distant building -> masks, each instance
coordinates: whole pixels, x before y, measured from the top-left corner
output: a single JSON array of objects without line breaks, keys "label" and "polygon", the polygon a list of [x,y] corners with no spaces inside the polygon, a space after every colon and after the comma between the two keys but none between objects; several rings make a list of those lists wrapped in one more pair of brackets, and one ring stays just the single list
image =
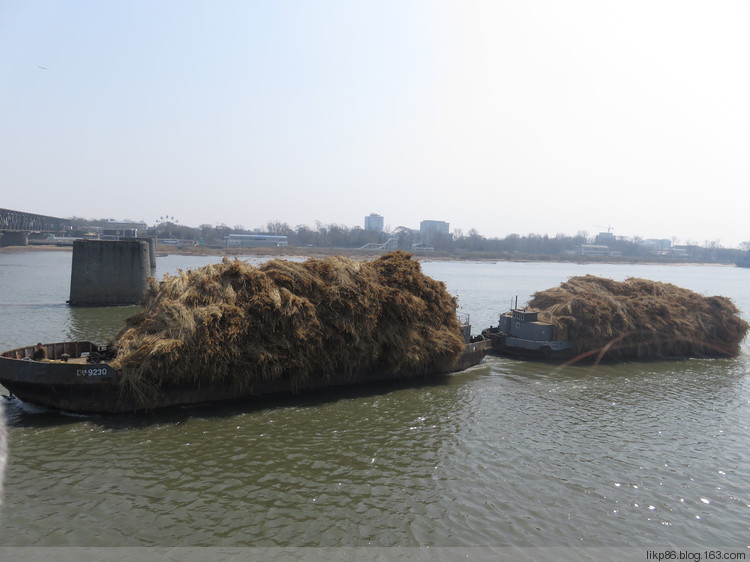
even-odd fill
[{"label": "distant building", "polygon": [[601,232],[597,234],[595,240],[595,244],[600,245],[608,245],[615,242],[616,238],[614,234],[610,232]]},{"label": "distant building", "polygon": [[365,231],[376,232],[382,232],[384,227],[384,220],[382,216],[374,213],[369,214],[371,215],[365,217]]},{"label": "distant building", "polygon": [[672,246],[670,250],[670,254],[677,257],[686,258],[694,258],[700,254],[702,250],[700,246],[692,244],[688,244],[684,245],[678,245]]},{"label": "distant building", "polygon": [[678,257],[689,257],[693,253],[695,253],[696,246],[678,245],[671,248],[671,255]]},{"label": "distant building", "polygon": [[193,240],[181,239],[159,239],[158,242],[159,244],[176,246],[181,247],[193,247],[198,245],[198,242]]},{"label": "distant building", "polygon": [[647,239],[642,241],[638,244],[642,247],[646,248],[649,253],[653,255],[665,255],[669,253],[672,245],[670,240],[666,239]]},{"label": "distant building", "polygon": [[606,245],[599,245],[588,244],[577,246],[575,251],[576,255],[585,256],[619,256],[623,253],[619,251],[613,251]]},{"label": "distant building", "polygon": [[147,230],[147,224],[141,221],[107,221],[101,229],[101,239],[117,240],[121,238],[136,237],[140,234],[145,234]]},{"label": "distant building", "polygon": [[137,229],[102,229],[99,238],[102,240],[119,240],[123,238],[136,238],[138,235]]},{"label": "distant building", "polygon": [[420,222],[420,236],[423,242],[428,242],[436,238],[443,236],[449,236],[449,224],[448,222],[432,220],[424,220]]},{"label": "distant building", "polygon": [[230,234],[224,237],[223,245],[233,247],[243,246],[244,247],[284,247],[288,246],[287,236],[283,235],[255,234]]}]

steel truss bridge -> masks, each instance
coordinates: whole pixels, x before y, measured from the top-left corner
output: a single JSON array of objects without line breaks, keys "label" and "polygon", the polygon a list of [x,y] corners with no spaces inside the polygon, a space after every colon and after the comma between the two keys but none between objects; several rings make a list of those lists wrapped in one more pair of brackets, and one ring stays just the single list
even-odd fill
[{"label": "steel truss bridge", "polygon": [[72,220],[6,209],[0,209],[0,246],[24,245],[28,245],[28,234],[31,232],[57,232],[67,230],[72,226]]},{"label": "steel truss bridge", "polygon": [[72,224],[72,220],[5,209],[0,209],[0,230],[7,231],[43,231],[54,232],[68,229]]}]

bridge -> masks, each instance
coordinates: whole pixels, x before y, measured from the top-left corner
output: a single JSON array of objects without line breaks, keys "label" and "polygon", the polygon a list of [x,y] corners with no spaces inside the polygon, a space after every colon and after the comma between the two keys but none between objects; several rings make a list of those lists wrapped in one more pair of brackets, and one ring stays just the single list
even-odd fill
[{"label": "bridge", "polygon": [[28,244],[28,234],[31,232],[57,232],[69,230],[72,225],[72,220],[6,209],[0,209],[0,246],[24,246]]}]

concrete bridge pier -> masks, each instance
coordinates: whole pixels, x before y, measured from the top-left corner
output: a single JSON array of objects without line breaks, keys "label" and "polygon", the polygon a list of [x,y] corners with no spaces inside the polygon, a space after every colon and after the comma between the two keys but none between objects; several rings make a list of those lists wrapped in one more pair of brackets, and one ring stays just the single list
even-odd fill
[{"label": "concrete bridge pier", "polygon": [[0,247],[19,246],[28,246],[28,231],[14,231],[4,230],[0,236]]},{"label": "concrete bridge pier", "polygon": [[74,241],[71,280],[71,287],[69,305],[74,306],[114,306],[139,304],[151,273],[151,254],[149,243],[144,240],[131,239],[129,240],[78,240]]},{"label": "concrete bridge pier", "polygon": [[142,240],[147,242],[149,246],[150,258],[150,265],[152,272],[155,271],[157,263],[156,262],[156,237],[138,237],[138,240]]}]

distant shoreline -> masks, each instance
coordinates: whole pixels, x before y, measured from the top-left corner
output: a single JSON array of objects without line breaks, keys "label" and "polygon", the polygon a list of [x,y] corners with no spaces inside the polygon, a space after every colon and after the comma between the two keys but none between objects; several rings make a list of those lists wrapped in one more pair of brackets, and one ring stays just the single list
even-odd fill
[{"label": "distant shoreline", "polygon": [[[335,248],[299,248],[295,247],[271,248],[222,248],[202,246],[176,248],[175,246],[159,244],[156,248],[157,257],[168,255],[197,255],[236,258],[250,257],[295,258],[300,259],[317,258],[338,255],[354,259],[367,260],[375,259],[386,252],[380,251],[367,252],[357,249]],[[732,263],[704,262],[683,262],[663,260],[629,258],[625,259],[590,259],[583,259],[579,256],[557,256],[547,255],[539,256],[527,255],[516,257],[481,255],[430,254],[412,252],[413,257],[418,261],[492,262],[608,264],[621,265],[631,264],[650,265],[737,267]],[[0,254],[48,251],[65,251],[72,252],[72,246],[42,245],[18,246],[0,247]]]}]

